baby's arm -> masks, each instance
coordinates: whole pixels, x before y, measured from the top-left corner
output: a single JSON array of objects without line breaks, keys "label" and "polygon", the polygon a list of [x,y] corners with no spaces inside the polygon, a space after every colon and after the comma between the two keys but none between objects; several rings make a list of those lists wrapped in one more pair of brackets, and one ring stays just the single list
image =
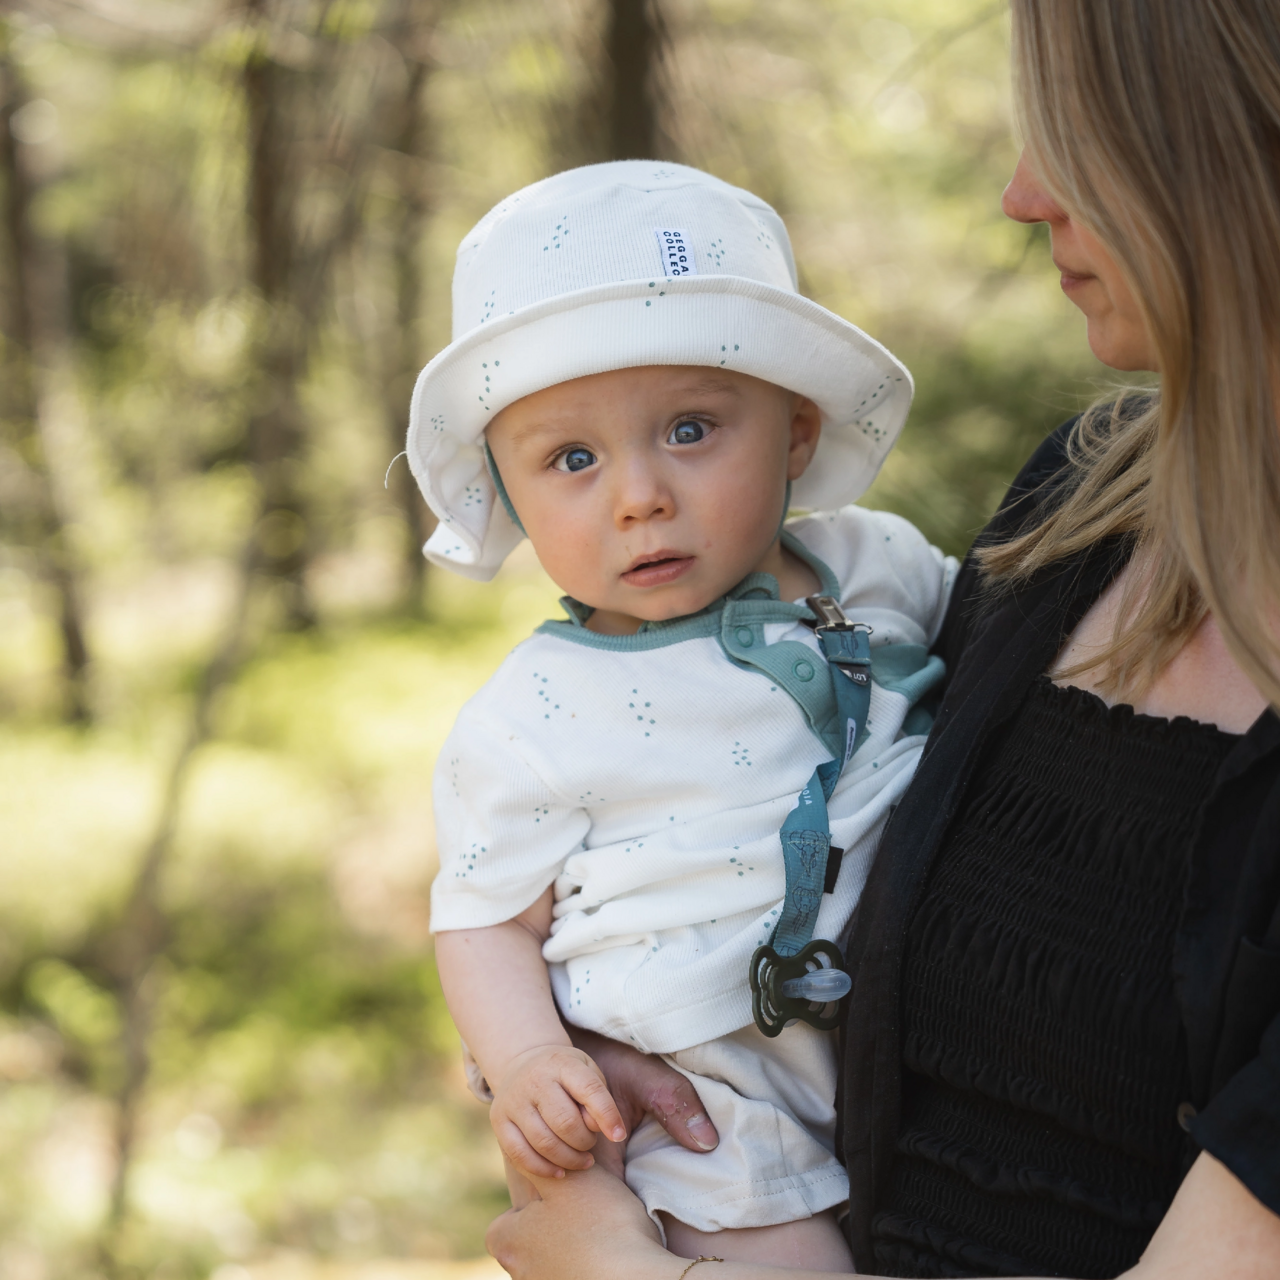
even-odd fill
[{"label": "baby's arm", "polygon": [[596,1132],[620,1143],[627,1136],[621,1116],[598,1067],[586,1053],[574,1048],[558,1016],[541,947],[550,930],[552,891],[549,887],[536,903],[513,919],[491,927],[441,932],[436,936],[436,957],[444,993],[456,1025],[495,1094],[489,1117],[504,1155],[523,1174],[562,1177],[565,1170],[590,1168]]}]

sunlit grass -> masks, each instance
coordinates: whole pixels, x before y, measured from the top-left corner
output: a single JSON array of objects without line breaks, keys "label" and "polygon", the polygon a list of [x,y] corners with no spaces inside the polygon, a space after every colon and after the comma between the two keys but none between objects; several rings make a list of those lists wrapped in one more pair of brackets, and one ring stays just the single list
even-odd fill
[{"label": "sunlit grass", "polygon": [[[427,620],[335,621],[320,632],[268,639],[218,701],[213,740],[196,755],[161,889],[174,936],[152,975],[156,1005],[152,1075],[133,1178],[127,1253],[147,1268],[164,1252],[184,1275],[294,1249],[332,1258],[475,1256],[504,1194],[500,1166],[482,1108],[465,1091],[457,1065],[457,1039],[439,993],[427,935],[427,894],[435,863],[429,788],[435,757],[459,708],[519,640],[554,610],[555,592],[526,554],[492,586],[433,581]],[[160,783],[190,699],[183,672],[218,631],[217,591],[202,618],[177,634],[163,625],[164,607],[106,651],[97,681],[137,682],[150,703],[154,737],[141,734],[129,707],[107,708],[95,729],[81,732],[22,717],[0,728],[0,810],[6,888],[0,899],[0,963],[14,1012],[0,1027],[0,1240],[16,1233],[60,1272],[91,1260],[113,1166],[111,1090],[119,1083],[119,1014],[93,949],[120,907],[154,823]],[[141,583],[137,600],[165,598]]]}]

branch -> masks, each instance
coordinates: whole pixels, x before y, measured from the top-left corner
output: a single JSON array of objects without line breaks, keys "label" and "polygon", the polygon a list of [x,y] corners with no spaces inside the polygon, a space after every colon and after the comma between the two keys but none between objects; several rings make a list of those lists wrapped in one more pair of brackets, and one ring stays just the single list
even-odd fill
[{"label": "branch", "polygon": [[139,1109],[151,1066],[149,1047],[156,993],[148,980],[168,941],[168,928],[161,900],[162,874],[170,858],[186,786],[197,751],[212,737],[212,714],[215,700],[246,659],[249,610],[258,557],[256,520],[239,559],[233,604],[222,637],[201,675],[185,736],[169,767],[155,824],[118,923],[102,944],[104,967],[111,976],[121,1013],[120,1048],[125,1070],[116,1097],[115,1160],[109,1210],[100,1241],[101,1258],[109,1270],[118,1270],[118,1243],[127,1210],[130,1171],[137,1134]]}]

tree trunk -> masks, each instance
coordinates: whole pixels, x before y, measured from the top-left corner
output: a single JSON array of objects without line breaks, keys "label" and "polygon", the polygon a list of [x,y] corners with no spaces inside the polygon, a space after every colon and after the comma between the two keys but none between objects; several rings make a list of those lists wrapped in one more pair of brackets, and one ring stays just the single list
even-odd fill
[{"label": "tree trunk", "polygon": [[91,958],[108,976],[120,1010],[122,1077],[115,1095],[114,1162],[107,1215],[99,1238],[99,1258],[108,1275],[120,1275],[127,1271],[119,1249],[128,1211],[129,1191],[141,1111],[151,1066],[151,1038],[158,993],[157,961],[163,956],[170,939],[170,925],[162,902],[162,877],[171,854],[187,779],[197,752],[212,737],[214,704],[221,690],[232,681],[247,652],[250,608],[259,554],[257,531],[250,533],[238,565],[235,597],[222,639],[201,674],[185,738],[170,765],[163,787],[155,825],[121,915],[95,948]]},{"label": "tree trunk", "polygon": [[664,44],[663,26],[657,0],[609,0],[606,52],[608,63],[608,158],[613,159],[647,159],[657,157],[660,141],[659,106],[656,75]]},{"label": "tree trunk", "polygon": [[29,496],[25,514],[9,513],[7,520],[18,538],[32,547],[41,573],[57,593],[64,690],[64,714],[69,721],[83,723],[91,719],[87,685],[90,658],[85,631],[80,576],[53,477],[40,379],[50,364],[56,320],[50,299],[51,287],[48,254],[36,233],[30,216],[36,183],[24,157],[24,145],[14,133],[11,121],[30,99],[17,67],[7,55],[0,51],[0,178],[4,186],[4,250],[7,261],[8,310],[7,409],[16,453],[25,462]]},{"label": "tree trunk", "polygon": [[[403,450],[409,402],[414,381],[422,362],[418,329],[424,306],[424,280],[421,262],[422,244],[429,214],[429,198],[424,170],[429,150],[429,128],[425,104],[425,93],[432,66],[426,42],[440,12],[437,0],[400,0],[398,17],[390,33],[405,58],[404,92],[393,106],[388,146],[398,155],[396,185],[399,198],[394,216],[391,257],[396,297],[395,330],[384,348],[388,356],[382,379],[384,389],[384,418],[393,455]],[[435,523],[406,463],[392,466],[390,487],[404,524],[403,560],[406,582],[406,604],[413,614],[423,611],[426,564],[421,547]]]},{"label": "tree trunk", "polygon": [[248,0],[245,11],[257,27],[257,43],[245,61],[243,80],[249,136],[248,209],[251,239],[250,280],[260,296],[263,312],[259,319],[257,399],[248,421],[248,454],[262,489],[263,513],[258,539],[262,570],[283,588],[286,625],[296,629],[312,626],[316,618],[304,578],[311,551],[307,508],[299,482],[307,432],[297,388],[307,360],[305,322],[295,302],[296,271],[298,166],[288,91],[291,72],[274,59],[269,43],[271,0]]},{"label": "tree trunk", "polygon": [[285,624],[298,627],[315,621],[304,584],[309,542],[299,473],[306,441],[306,421],[299,398],[299,383],[306,370],[309,342],[326,297],[334,257],[352,238],[359,224],[365,145],[356,146],[347,158],[348,187],[330,233],[310,248],[302,245],[298,224],[300,177],[298,125],[301,111],[315,104],[297,92],[296,73],[274,61],[266,44],[273,0],[247,0],[246,10],[259,42],[247,58],[242,79],[249,129],[250,280],[260,295],[261,309],[255,341],[257,353],[257,401],[247,423],[248,453],[259,496],[256,514],[247,532],[238,570],[236,600],[222,640],[203,672],[185,739],[167,772],[159,814],[124,910],[104,936],[98,949],[99,965],[109,973],[121,1013],[122,1084],[117,1092],[116,1159],[109,1214],[100,1239],[103,1265],[118,1274],[124,1270],[119,1250],[128,1211],[129,1187],[139,1119],[148,1081],[157,966],[169,943],[170,929],[161,891],[180,816],[185,787],[196,753],[212,737],[214,702],[250,652],[250,603],[258,585],[268,580],[285,588]]}]

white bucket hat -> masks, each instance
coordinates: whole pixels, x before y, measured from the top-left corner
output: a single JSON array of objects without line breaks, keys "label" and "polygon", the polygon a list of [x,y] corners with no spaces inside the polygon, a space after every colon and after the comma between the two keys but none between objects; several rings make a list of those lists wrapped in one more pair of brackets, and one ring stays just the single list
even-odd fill
[{"label": "white bucket hat", "polygon": [[810,397],[822,411],[823,429],[816,456],[792,493],[796,508],[832,509],[857,499],[870,485],[905,422],[913,389],[908,369],[867,334],[798,293],[789,235],[775,210],[755,196],[690,167],[647,161],[624,161],[577,168],[526,187],[490,210],[459,246],[453,284],[453,341],[428,364],[416,381],[406,447],[413,474],[440,523],[423,549],[430,561],[475,579],[489,580],[524,534],[505,509],[486,464],[483,432],[498,411],[530,393],[582,376],[643,365],[713,366],[744,372]]}]

